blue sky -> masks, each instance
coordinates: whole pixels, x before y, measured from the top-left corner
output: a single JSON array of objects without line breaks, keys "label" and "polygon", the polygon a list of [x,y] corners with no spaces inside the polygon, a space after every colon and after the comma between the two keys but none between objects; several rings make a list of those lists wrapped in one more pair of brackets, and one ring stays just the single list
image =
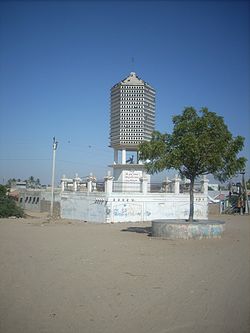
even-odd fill
[{"label": "blue sky", "polygon": [[[109,101],[111,87],[134,71],[144,80],[150,83],[156,90],[156,129],[171,132],[172,128],[172,116],[181,113],[185,106],[193,106],[198,109],[203,106],[222,116],[234,136],[241,135],[246,138],[243,154],[250,160],[250,145],[249,116],[250,68],[249,3],[244,1],[65,1],[2,1],[0,5],[0,145],[0,183],[14,177],[24,179],[32,175],[48,185],[51,180],[52,158],[52,139],[54,135],[59,142],[56,157],[56,177],[57,183],[63,174],[71,178],[77,173],[81,176],[85,176],[92,172],[102,179],[113,160],[113,152],[109,145]],[[250,178],[250,168],[248,162],[246,178]]]}]

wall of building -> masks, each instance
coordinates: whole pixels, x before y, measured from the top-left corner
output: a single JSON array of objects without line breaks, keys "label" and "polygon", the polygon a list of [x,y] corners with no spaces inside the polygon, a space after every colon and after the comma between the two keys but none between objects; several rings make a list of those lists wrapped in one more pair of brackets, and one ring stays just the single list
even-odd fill
[{"label": "wall of building", "polygon": [[41,202],[41,190],[25,189],[20,189],[19,192],[18,200],[19,206],[26,210],[40,212]]},{"label": "wall of building", "polygon": [[[21,207],[25,210],[39,212],[50,212],[51,198],[51,192],[50,190],[40,189],[19,189],[18,199],[18,203],[20,207]],[[61,202],[60,190],[57,189],[54,194],[54,205],[53,207],[54,215],[59,216],[60,216],[60,200]]]},{"label": "wall of building", "polygon": [[[75,219],[85,221],[101,223],[130,222],[137,222],[150,221],[156,219],[187,219],[189,214],[189,194],[159,193],[149,193],[145,194],[139,193],[112,193],[108,194],[104,193],[81,193],[74,192],[70,193],[63,193],[61,199],[61,218]],[[207,198],[204,193],[195,194],[194,219],[207,219]]]}]

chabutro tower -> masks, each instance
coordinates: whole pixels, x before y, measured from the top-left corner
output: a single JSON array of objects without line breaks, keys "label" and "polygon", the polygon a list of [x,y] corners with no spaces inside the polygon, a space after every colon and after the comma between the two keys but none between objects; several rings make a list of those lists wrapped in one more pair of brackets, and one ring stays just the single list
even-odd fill
[{"label": "chabutro tower", "polygon": [[113,174],[115,180],[121,182],[129,182],[138,181],[143,172],[143,165],[138,159],[138,147],[141,142],[146,140],[150,140],[152,132],[155,127],[155,90],[146,82],[141,79],[132,71],[129,76],[120,82],[114,85],[111,89],[111,101],[110,124],[110,147],[112,147],[114,151]]},{"label": "chabutro tower", "polygon": [[[146,172],[142,161],[138,161],[138,154],[139,144],[145,140],[150,140],[155,122],[155,90],[148,84],[139,78],[133,71],[128,77],[111,88],[110,133],[110,145],[114,152],[114,159],[111,166],[113,173],[109,170],[104,180],[104,192],[100,191],[97,186],[95,177],[91,174],[84,180],[77,176],[73,179],[62,177],[62,188],[60,204],[62,218],[78,219],[84,221],[105,223],[154,221],[152,228],[153,236],[167,237],[179,237],[179,229],[175,226],[173,220],[179,221],[188,219],[190,202],[189,193],[180,193],[180,180],[177,174],[173,180],[166,179],[158,186],[150,183],[150,177]],[[207,198],[208,180],[202,179],[201,186],[203,193],[199,192],[195,193],[194,207],[195,219],[207,219]],[[197,238],[201,236],[200,231],[204,229],[204,237],[217,236],[221,234],[223,227],[219,227],[216,233],[211,232],[207,233],[209,228],[203,222],[198,228],[190,229],[184,222],[181,238]]]}]

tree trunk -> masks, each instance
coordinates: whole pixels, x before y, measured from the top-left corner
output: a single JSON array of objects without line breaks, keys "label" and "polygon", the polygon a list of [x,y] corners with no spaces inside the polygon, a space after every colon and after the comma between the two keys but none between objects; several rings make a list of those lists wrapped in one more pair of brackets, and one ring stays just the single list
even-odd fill
[{"label": "tree trunk", "polygon": [[194,210],[194,179],[191,179],[190,186],[190,208],[189,217],[188,221],[191,223],[193,222]]}]

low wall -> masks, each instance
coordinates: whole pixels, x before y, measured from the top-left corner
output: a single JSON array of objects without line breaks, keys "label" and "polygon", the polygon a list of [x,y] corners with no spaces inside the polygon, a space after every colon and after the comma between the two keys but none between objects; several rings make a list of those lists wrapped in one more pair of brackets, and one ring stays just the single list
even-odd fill
[{"label": "low wall", "polygon": [[[48,212],[48,213],[50,212],[51,202],[46,200],[42,199],[40,205],[40,212]],[[53,203],[53,216],[58,216],[59,218],[60,214],[60,202],[57,201]]]},{"label": "low wall", "polygon": [[216,238],[221,238],[222,235],[225,229],[225,222],[221,221],[207,221],[209,220],[204,221],[200,220],[201,221],[194,221],[193,224],[183,220],[168,220],[161,219],[152,221],[152,237],[159,237],[167,239],[193,239]]},{"label": "low wall", "polygon": [[95,193],[77,192],[64,192],[61,196],[61,217],[63,218],[74,219],[84,221],[102,223],[106,223],[107,208],[105,204],[106,200],[105,193],[98,194],[98,200]]},{"label": "low wall", "polygon": [[[61,196],[61,217],[66,218],[92,222],[106,223],[125,222],[137,222],[150,221],[156,219],[187,219],[189,215],[189,194],[159,193],[149,193],[145,194],[139,193],[110,193],[110,194],[94,192],[90,193],[68,192],[63,192]],[[206,195],[201,193],[195,194],[194,215],[194,219],[207,219],[207,199]]]},{"label": "low wall", "polygon": [[220,215],[220,203],[209,203],[208,206],[208,214],[211,215]]}]

